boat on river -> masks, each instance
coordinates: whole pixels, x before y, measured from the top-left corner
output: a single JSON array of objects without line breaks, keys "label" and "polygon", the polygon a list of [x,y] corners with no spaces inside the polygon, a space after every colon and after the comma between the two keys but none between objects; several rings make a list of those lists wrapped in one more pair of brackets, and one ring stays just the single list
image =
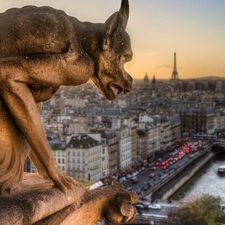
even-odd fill
[{"label": "boat on river", "polygon": [[220,174],[224,174],[225,176],[225,164],[224,164],[220,166],[219,165],[217,173]]}]

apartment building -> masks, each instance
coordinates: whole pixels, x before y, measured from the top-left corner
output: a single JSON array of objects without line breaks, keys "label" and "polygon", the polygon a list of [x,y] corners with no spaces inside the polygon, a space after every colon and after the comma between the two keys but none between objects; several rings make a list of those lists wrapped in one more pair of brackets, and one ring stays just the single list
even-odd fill
[{"label": "apartment building", "polygon": [[102,146],[100,142],[95,140],[88,135],[86,134],[80,134],[76,136],[73,136],[69,139],[66,151],[67,174],[73,177],[82,178],[87,180],[91,182],[95,182],[101,179],[102,177],[101,172],[102,174],[101,161]]},{"label": "apartment building", "polygon": [[115,130],[111,130],[102,128],[98,129],[92,129],[89,131],[93,134],[97,133],[101,134],[101,142],[106,144],[108,147],[108,174],[112,174],[118,171],[118,152],[119,154],[118,147],[118,142]]},{"label": "apartment building", "polygon": [[125,126],[123,126],[118,130],[116,130],[116,133],[118,141],[118,148],[119,152],[118,157],[118,165],[120,170],[123,169],[128,168],[126,167],[132,166],[132,148],[131,143],[132,145],[131,138],[131,129]]},{"label": "apartment building", "polygon": [[66,142],[61,140],[60,138],[55,138],[57,139],[49,140],[49,143],[51,147],[54,157],[55,160],[59,168],[62,172],[66,173]]}]

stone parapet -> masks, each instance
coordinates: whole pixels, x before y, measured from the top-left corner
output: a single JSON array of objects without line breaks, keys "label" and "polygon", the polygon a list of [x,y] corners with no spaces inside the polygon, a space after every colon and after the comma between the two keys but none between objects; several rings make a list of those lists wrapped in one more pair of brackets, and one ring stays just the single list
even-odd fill
[{"label": "stone parapet", "polygon": [[138,201],[138,197],[136,193],[126,191],[122,185],[118,183],[108,186],[90,191],[87,191],[84,186],[78,183],[76,191],[68,190],[65,194],[58,189],[53,187],[53,183],[49,180],[42,179],[36,174],[24,173],[24,179],[23,177],[21,188],[11,194],[0,196],[0,225],[10,225],[14,224],[19,225],[28,225],[32,224],[39,225],[60,225],[79,224],[92,225],[105,218],[109,221],[115,224],[120,224],[134,219],[136,212],[135,208],[131,205]]}]

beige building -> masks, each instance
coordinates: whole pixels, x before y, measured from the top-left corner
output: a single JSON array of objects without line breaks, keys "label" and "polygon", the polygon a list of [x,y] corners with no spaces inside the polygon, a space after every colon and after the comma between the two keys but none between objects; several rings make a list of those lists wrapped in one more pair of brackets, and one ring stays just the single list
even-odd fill
[{"label": "beige building", "polygon": [[118,164],[120,171],[121,169],[125,169],[128,167],[132,166],[132,148],[131,143],[132,145],[131,138],[131,129],[125,126],[122,126],[121,129],[117,130],[116,129],[116,133],[118,141],[118,148],[119,152],[118,157]]},{"label": "beige building", "polygon": [[97,133],[101,134],[101,139],[102,143],[108,146],[107,148],[108,154],[108,174],[112,174],[118,171],[118,142],[115,130],[109,130],[101,128],[102,129],[91,129],[91,131],[90,131],[92,134]]},{"label": "beige building", "polygon": [[71,137],[68,143],[66,151],[67,170],[67,174],[73,177],[82,178],[83,178],[93,183],[101,179],[101,174],[102,170],[101,165],[101,159],[102,147],[101,143],[100,143],[89,136],[85,134],[79,134],[81,135],[73,136]]}]

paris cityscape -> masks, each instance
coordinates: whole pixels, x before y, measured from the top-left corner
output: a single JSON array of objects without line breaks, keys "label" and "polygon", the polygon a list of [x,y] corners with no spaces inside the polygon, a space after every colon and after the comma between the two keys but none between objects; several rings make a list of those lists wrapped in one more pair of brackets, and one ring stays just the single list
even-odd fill
[{"label": "paris cityscape", "polygon": [[[147,73],[143,75],[143,79],[134,79],[133,90],[127,95],[118,95],[115,101],[106,101],[96,87],[90,82],[78,87],[61,87],[54,97],[42,105],[41,117],[48,140],[59,168],[68,175],[83,183],[89,189],[93,189],[108,185],[114,180],[122,183],[127,190],[134,190],[139,194],[140,202],[137,206],[138,216],[146,215],[158,224],[163,224],[163,219],[167,219],[171,210],[181,201],[191,196],[201,196],[205,194],[212,194],[216,197],[220,196],[222,202],[225,202],[225,196],[223,190],[219,188],[225,179],[217,173],[218,168],[225,163],[224,152],[214,157],[211,151],[211,146],[216,143],[225,144],[225,79],[211,76],[199,79],[191,79],[181,80],[176,62],[177,54],[172,55],[174,63],[170,78],[166,80],[157,80],[157,73],[150,76]],[[37,169],[27,160],[24,170],[35,173]],[[151,209],[151,201],[158,201],[160,209]],[[143,199],[147,202],[147,206],[142,206]],[[208,188],[204,189],[206,184]]]}]

